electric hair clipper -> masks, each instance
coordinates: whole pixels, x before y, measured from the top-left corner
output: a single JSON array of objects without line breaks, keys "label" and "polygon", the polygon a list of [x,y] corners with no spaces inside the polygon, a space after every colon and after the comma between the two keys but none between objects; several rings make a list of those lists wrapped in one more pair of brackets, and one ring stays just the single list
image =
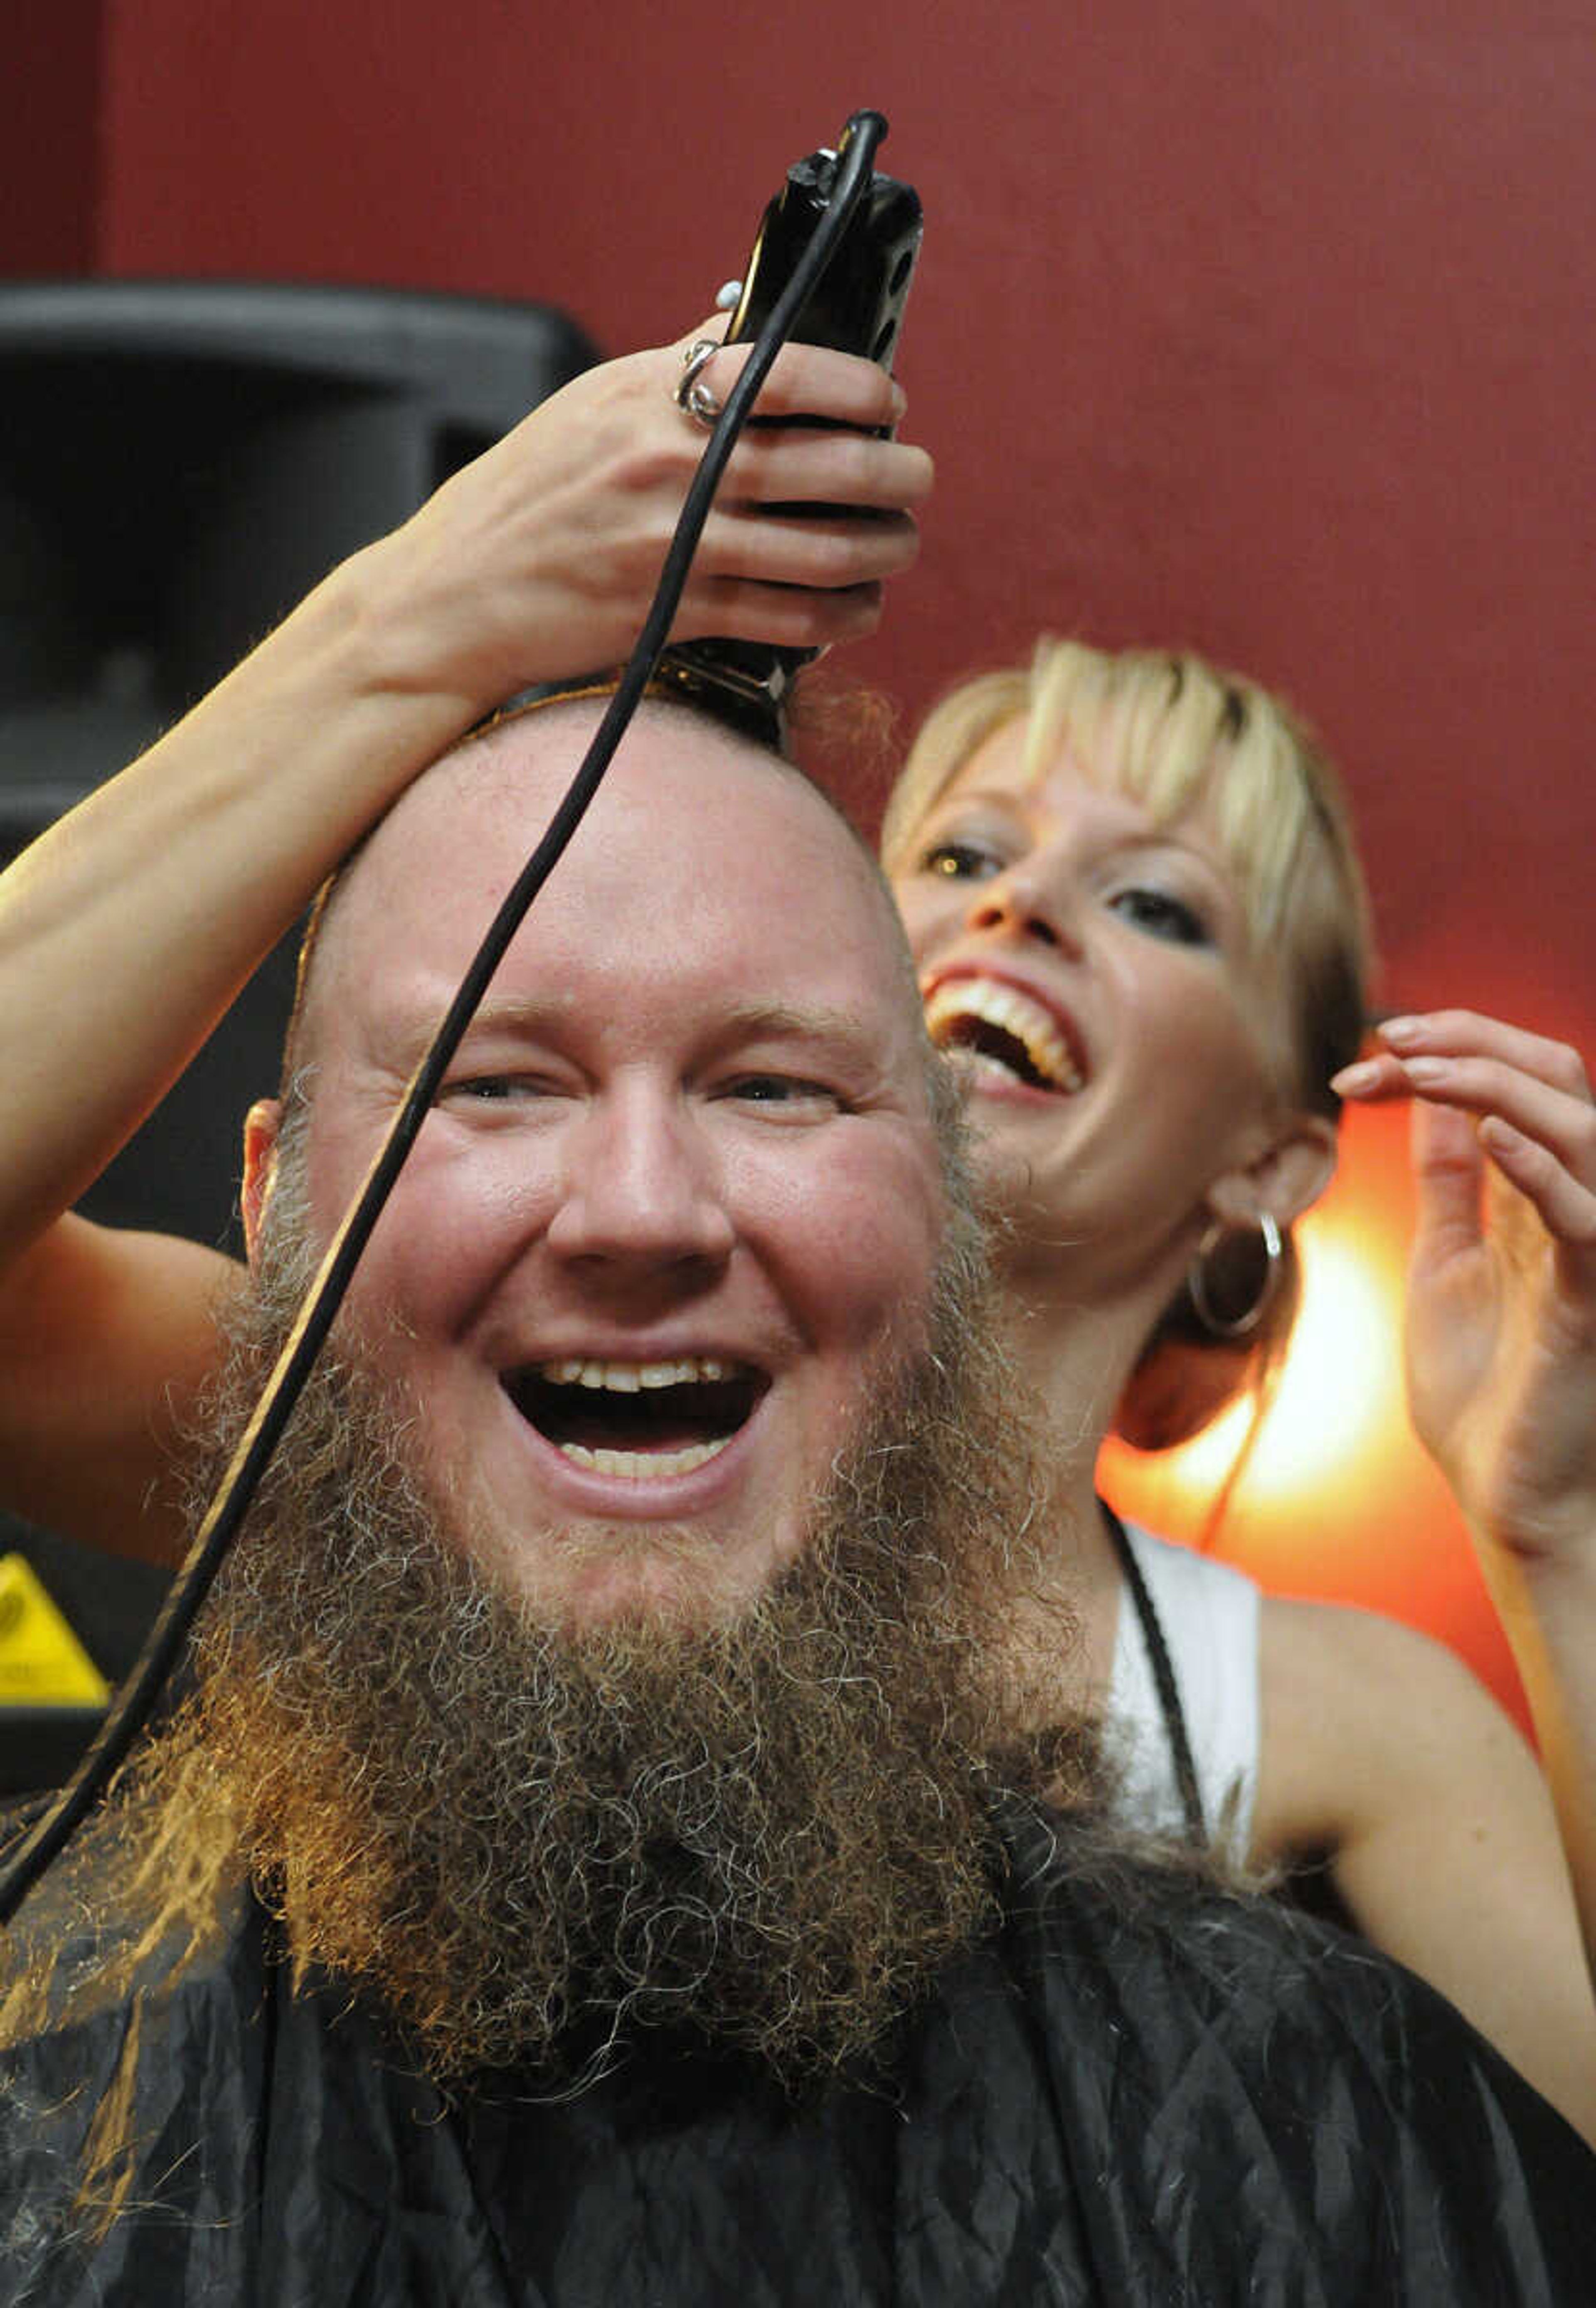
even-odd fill
[{"label": "electric hair clipper", "polygon": [[[835,252],[796,318],[791,339],[870,357],[889,371],[922,233],[922,206],[913,187],[874,173]],[[661,656],[656,676],[702,697],[724,716],[742,721],[765,740],[781,734],[784,702],[794,674],[821,650],[708,637],[668,648]],[[853,125],[851,121],[837,152],[824,148],[796,162],[764,215],[724,340],[729,344],[752,340],[771,312],[827,207]],[[857,511],[849,517],[868,520],[869,512]],[[753,418],[753,424],[784,421]]]}]

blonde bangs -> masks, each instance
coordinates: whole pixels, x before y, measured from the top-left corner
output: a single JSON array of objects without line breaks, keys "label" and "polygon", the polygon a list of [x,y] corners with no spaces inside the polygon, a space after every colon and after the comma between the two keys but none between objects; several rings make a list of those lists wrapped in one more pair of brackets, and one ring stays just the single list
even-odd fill
[{"label": "blonde bangs", "polygon": [[1043,641],[1030,679],[1033,702],[1025,749],[1026,771],[1038,776],[1064,743],[1071,745],[1095,779],[1136,799],[1162,824],[1207,801],[1223,855],[1243,894],[1252,943],[1258,950],[1277,937],[1292,912],[1300,865],[1320,810],[1316,786],[1326,771],[1317,749],[1276,702],[1248,681],[1219,674],[1193,654],[1128,650],[1110,655],[1071,642]]},{"label": "blonde bangs", "polygon": [[1032,691],[1031,677],[1020,668],[981,676],[960,685],[932,709],[921,727],[889,795],[883,817],[879,851],[888,876],[907,870],[921,825],[935,806],[946,787],[988,736],[1029,710]]},{"label": "blonde bangs", "polygon": [[882,854],[889,874],[909,869],[921,824],[978,746],[1005,725],[1023,719],[1022,770],[1038,779],[1067,747],[1094,779],[1136,799],[1161,824],[1206,803],[1225,861],[1240,890],[1253,952],[1281,950],[1295,984],[1286,996],[1306,1087],[1317,1098],[1329,1069],[1356,1054],[1370,962],[1369,909],[1338,780],[1317,743],[1285,705],[1251,681],[1218,671],[1192,651],[1101,650],[1077,642],[1043,637],[1029,667],[994,672],[961,685],[932,710],[911,751],[883,819]]}]

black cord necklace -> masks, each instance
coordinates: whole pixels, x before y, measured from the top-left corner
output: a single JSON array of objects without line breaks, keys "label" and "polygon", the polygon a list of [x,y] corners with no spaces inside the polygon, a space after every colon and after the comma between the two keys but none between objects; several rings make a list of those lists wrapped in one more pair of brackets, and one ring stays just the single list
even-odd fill
[{"label": "black cord necklace", "polygon": [[1097,1502],[1137,1613],[1148,1654],[1185,1818],[1188,1839],[1197,1848],[1206,1848],[1209,1839],[1197,1770],[1171,1658],[1148,1586],[1122,1521],[1101,1496]]}]

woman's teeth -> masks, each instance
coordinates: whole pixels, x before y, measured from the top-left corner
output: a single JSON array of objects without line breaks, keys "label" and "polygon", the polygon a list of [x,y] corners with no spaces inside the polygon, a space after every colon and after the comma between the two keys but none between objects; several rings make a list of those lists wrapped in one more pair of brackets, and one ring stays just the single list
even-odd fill
[{"label": "woman's teeth", "polygon": [[959,978],[938,986],[926,1004],[927,1030],[938,1047],[970,1049],[981,1062],[999,1067],[1007,1077],[1070,1096],[1084,1087],[1084,1076],[1068,1045],[1048,1012],[1036,1001],[1014,987],[982,979]]}]

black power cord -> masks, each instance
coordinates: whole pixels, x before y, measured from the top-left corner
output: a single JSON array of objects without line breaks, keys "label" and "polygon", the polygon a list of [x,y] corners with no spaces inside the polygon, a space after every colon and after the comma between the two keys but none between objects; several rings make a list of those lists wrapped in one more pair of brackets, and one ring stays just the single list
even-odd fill
[{"label": "black power cord", "polygon": [[837,172],[828,207],[760,331],[717,418],[685,501],[648,614],[596,736],[541,840],[499,909],[431,1044],[409,1081],[387,1136],[338,1230],[148,1641],[112,1711],[65,1787],[28,1832],[0,1875],[0,1923],[7,1922],[103,1793],[145,1725],[245,1516],[343,1299],[351,1276],[466,1029],[518,928],[586,813],[660,657],[716,488],[758,392],[871,181],[871,160],[888,125],[879,112],[853,114],[839,141]]}]

